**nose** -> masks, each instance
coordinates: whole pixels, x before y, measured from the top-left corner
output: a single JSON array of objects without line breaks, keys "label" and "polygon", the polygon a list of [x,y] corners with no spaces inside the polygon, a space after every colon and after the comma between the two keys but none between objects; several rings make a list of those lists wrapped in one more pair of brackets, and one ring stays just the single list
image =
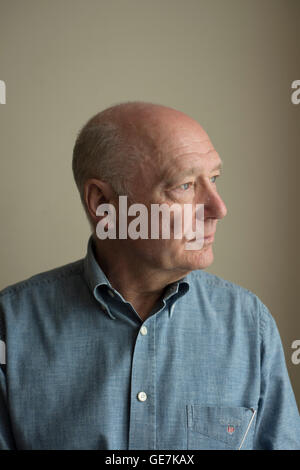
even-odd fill
[{"label": "nose", "polygon": [[219,194],[216,189],[217,188],[207,188],[207,189],[204,200],[204,216],[205,218],[210,217],[218,219],[221,219],[225,217],[227,213],[227,208],[224,202]]}]

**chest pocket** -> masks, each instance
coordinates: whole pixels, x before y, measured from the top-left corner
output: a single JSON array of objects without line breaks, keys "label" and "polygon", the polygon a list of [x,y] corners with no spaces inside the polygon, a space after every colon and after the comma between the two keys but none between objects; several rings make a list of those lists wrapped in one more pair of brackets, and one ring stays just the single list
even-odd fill
[{"label": "chest pocket", "polygon": [[252,449],[252,446],[256,416],[256,412],[255,408],[216,406],[187,405],[187,448],[196,450],[231,449]]}]

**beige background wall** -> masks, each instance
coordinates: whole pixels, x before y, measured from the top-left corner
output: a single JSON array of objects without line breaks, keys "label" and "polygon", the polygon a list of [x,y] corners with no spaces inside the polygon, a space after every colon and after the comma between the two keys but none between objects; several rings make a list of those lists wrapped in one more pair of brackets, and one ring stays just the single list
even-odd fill
[{"label": "beige background wall", "polygon": [[7,83],[7,103],[0,106],[0,289],[34,274],[74,260],[84,256],[89,229],[72,179],[71,166],[72,148],[77,131],[92,114],[120,101],[137,100],[153,101],[177,108],[191,115],[205,127],[225,163],[223,176],[218,185],[229,210],[227,217],[219,224],[215,247],[215,262],[208,270],[255,292],[269,308],[277,322],[284,346],[288,368],[297,399],[300,406],[300,367],[291,363],[292,340],[300,339],[299,296],[299,151],[300,106],[291,104],[291,82],[300,78],[300,0],[0,0],[0,79]]}]

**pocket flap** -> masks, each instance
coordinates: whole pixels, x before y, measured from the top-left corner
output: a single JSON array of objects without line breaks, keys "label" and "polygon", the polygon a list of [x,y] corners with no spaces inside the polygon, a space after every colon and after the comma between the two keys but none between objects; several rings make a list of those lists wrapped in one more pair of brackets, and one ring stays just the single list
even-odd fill
[{"label": "pocket flap", "polygon": [[215,406],[188,405],[188,427],[194,431],[198,432],[204,435],[223,442],[232,448],[241,448],[250,429],[256,412],[255,408],[239,407]]}]

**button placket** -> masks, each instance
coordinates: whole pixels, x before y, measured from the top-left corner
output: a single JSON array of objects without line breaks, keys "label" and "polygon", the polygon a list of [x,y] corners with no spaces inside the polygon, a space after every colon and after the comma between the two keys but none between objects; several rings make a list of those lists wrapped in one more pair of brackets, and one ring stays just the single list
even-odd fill
[{"label": "button placket", "polygon": [[[131,375],[131,392],[129,436],[129,449],[139,449],[143,448],[152,449],[156,449],[156,402],[155,395],[156,369],[155,346],[155,315],[146,320],[147,326],[143,324],[139,329],[137,335],[133,353]],[[145,434],[145,423],[147,423],[147,431]]]}]

